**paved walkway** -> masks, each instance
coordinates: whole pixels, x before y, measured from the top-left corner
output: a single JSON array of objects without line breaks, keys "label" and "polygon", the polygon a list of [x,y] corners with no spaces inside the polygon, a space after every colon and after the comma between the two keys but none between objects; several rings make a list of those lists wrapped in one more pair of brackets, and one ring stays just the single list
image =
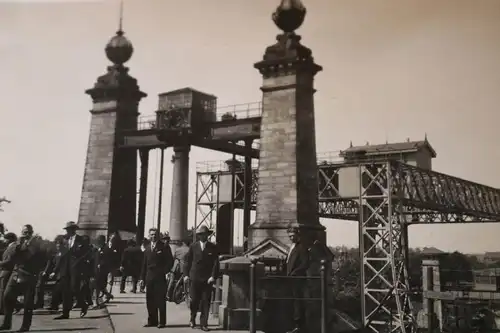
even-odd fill
[{"label": "paved walkway", "polygon": [[[72,311],[70,319],[66,320],[54,320],[52,319],[58,315],[45,310],[36,310],[33,319],[33,323],[31,328],[31,332],[47,332],[60,333],[65,332],[84,333],[113,333],[114,331],[110,321],[109,316],[106,310],[90,310],[85,318],[79,318],[79,310]],[[13,317],[13,326],[12,328],[14,332],[20,328],[22,320],[22,311]]]},{"label": "paved walkway", "polygon": [[[136,333],[139,331],[158,331],[158,328],[143,328],[147,318],[147,314],[145,302],[145,294],[139,294],[127,293],[125,294],[115,294],[114,300],[108,304],[108,309],[110,317],[116,333]],[[164,330],[173,333],[183,333],[202,332],[199,330],[194,330],[188,327],[189,319],[189,311],[185,303],[179,305],[169,302],[167,304],[167,326]],[[217,331],[217,322],[212,317],[209,321],[209,327],[211,331]]]}]

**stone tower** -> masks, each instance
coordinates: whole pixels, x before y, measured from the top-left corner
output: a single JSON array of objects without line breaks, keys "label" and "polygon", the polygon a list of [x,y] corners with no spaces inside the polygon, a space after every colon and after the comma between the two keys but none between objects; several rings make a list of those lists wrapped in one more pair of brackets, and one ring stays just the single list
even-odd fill
[{"label": "stone tower", "polygon": [[113,64],[107,68],[107,73],[99,77],[93,88],[85,92],[91,96],[93,103],[89,137],[78,222],[81,232],[93,238],[100,234],[106,235],[110,232],[118,231],[135,232],[136,226],[137,164],[137,154],[135,150],[118,149],[123,136],[123,131],[137,129],[138,105],[141,99],[147,95],[138,88],[137,80],[128,74],[128,68],[122,65],[132,57],[133,47],[120,29],[107,45],[105,49],[107,57]]},{"label": "stone tower", "polygon": [[313,95],[315,91],[313,85],[315,74],[323,69],[320,65],[315,64],[311,50],[300,43],[301,37],[293,32],[300,27],[305,17],[306,10],[300,0],[283,0],[273,15],[273,21],[284,32],[277,36],[277,44],[267,47],[262,61],[256,63],[255,67],[263,75],[263,100],[256,222],[250,226],[249,237],[249,248],[253,248],[267,240],[277,241],[283,245],[290,245],[286,231],[289,226],[300,227],[309,242],[313,239],[324,240],[324,227],[319,224],[314,107]]}]

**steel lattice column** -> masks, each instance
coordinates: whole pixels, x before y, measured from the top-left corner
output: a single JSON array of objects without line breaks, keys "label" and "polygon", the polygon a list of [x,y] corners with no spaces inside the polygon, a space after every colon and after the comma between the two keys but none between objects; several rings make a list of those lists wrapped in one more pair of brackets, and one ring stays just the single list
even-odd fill
[{"label": "steel lattice column", "polygon": [[408,296],[408,284],[406,267],[407,241],[407,233],[402,226],[404,222],[397,197],[392,194],[398,193],[393,186],[394,170],[388,162],[359,166],[360,192],[359,202],[361,207],[360,212],[360,248],[362,261],[361,266],[361,285],[363,321],[375,332],[411,332],[409,325],[413,322],[410,317],[411,311]]},{"label": "steel lattice column", "polygon": [[[197,172],[196,183],[196,189],[195,218],[194,225],[195,229],[202,225],[207,226],[210,230],[215,231],[215,227],[217,219],[217,214],[219,206],[219,181],[220,175],[219,173],[201,172]],[[212,237],[216,236],[215,232]]]}]

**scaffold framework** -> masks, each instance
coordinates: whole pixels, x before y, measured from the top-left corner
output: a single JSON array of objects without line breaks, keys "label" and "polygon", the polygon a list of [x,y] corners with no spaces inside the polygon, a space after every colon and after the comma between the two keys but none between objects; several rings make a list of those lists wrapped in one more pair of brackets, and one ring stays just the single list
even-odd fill
[{"label": "scaffold framework", "polygon": [[[363,321],[375,332],[401,332],[405,333],[414,331],[415,326],[409,294],[408,267],[408,226],[412,224],[447,223],[479,223],[500,221],[500,190],[440,173],[415,167],[401,162],[383,158],[369,161],[323,161],[318,164],[318,192],[320,217],[359,221],[360,252],[362,256],[361,285]],[[217,208],[232,201],[227,195],[221,196],[220,182],[221,176],[233,174],[228,167],[219,162],[218,167],[204,163],[205,170],[198,169],[197,178],[196,211],[199,218],[197,224],[205,224],[213,228],[216,221]],[[350,186],[350,193],[345,194],[340,180],[344,173],[355,174],[358,185]],[[255,209],[258,171],[253,167],[251,207]],[[234,172],[238,189],[244,188],[244,167]],[[242,205],[241,196],[236,193],[233,203],[237,209]]]}]

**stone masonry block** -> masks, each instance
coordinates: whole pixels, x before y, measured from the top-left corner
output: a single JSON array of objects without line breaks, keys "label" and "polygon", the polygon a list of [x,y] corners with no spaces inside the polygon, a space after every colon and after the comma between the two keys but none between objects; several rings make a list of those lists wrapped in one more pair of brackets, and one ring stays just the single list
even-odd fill
[{"label": "stone masonry block", "polygon": [[261,126],[261,137],[257,202],[256,223],[252,226],[249,238],[251,248],[268,237],[289,243],[285,230],[278,231],[260,230],[258,226],[271,224],[283,226],[289,223],[302,223],[315,225],[320,227],[317,217],[309,215],[317,214],[317,174],[314,119],[313,91],[312,86],[313,74],[290,73],[290,75],[279,75],[275,77],[265,77],[263,83],[263,106]]}]

